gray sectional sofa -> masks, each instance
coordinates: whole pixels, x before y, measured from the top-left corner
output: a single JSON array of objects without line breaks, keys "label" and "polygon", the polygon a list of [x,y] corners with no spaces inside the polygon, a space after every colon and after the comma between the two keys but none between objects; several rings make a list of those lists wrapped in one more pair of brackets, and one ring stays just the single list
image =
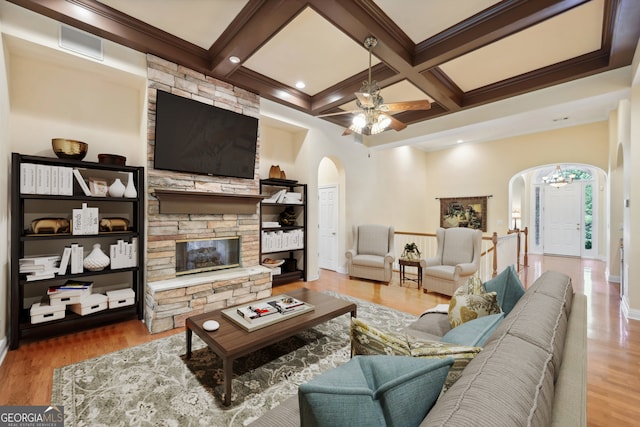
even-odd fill
[{"label": "gray sectional sofa", "polygon": [[[420,427],[449,426],[509,426],[586,426],[586,375],[587,371],[586,298],[583,294],[574,294],[570,278],[559,272],[544,272],[517,301],[482,344],[482,349],[465,366],[453,384],[441,395],[422,421]],[[446,314],[429,312],[395,337],[402,336],[409,340],[437,340],[451,330]],[[251,426],[300,426],[300,415],[297,395],[287,400],[255,421]]]}]

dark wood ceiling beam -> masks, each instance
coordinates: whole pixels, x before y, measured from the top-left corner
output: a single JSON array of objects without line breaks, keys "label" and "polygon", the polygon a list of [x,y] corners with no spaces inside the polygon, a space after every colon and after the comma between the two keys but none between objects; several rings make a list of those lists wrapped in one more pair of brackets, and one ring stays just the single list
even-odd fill
[{"label": "dark wood ceiling beam", "polygon": [[94,0],[7,0],[12,3],[71,26],[138,51],[149,53],[194,69],[201,72],[206,72],[209,64],[208,51],[120,12]]},{"label": "dark wood ceiling beam", "polygon": [[609,67],[616,68],[631,64],[640,35],[640,2],[636,0],[606,0],[605,22],[603,47],[610,47],[610,54]]},{"label": "dark wood ceiling beam", "polygon": [[415,55],[415,64],[423,70],[427,70],[520,31],[589,1],[590,0],[538,0],[534,1],[520,0],[506,0],[495,5],[417,45]]},{"label": "dark wood ceiling beam", "polygon": [[373,51],[374,55],[407,80],[424,92],[428,94],[446,109],[453,111],[460,109],[459,99],[445,87],[440,85],[436,79],[425,79],[413,65],[414,61],[413,54],[415,46],[402,30],[370,1],[364,0],[314,0],[309,3],[322,10],[321,14],[351,38],[362,43],[367,36],[373,35],[378,39],[379,43]]},{"label": "dark wood ceiling beam", "polygon": [[253,71],[242,66],[229,76],[225,81],[229,83],[258,94],[262,97],[304,112],[309,113],[311,106],[311,97],[294,88],[288,87],[284,87],[281,83]]},{"label": "dark wood ceiling beam", "polygon": [[464,95],[464,102],[465,108],[472,107],[504,99],[566,82],[602,72],[608,67],[608,53],[601,51],[597,51],[537,70],[468,92]]},{"label": "dark wood ceiling beam", "polygon": [[246,60],[306,8],[307,2],[302,0],[250,0],[239,14],[209,50],[210,61],[210,72],[213,76],[223,79],[229,76],[236,70],[240,68],[241,64],[233,64],[227,59],[231,56],[236,56],[242,61]]}]

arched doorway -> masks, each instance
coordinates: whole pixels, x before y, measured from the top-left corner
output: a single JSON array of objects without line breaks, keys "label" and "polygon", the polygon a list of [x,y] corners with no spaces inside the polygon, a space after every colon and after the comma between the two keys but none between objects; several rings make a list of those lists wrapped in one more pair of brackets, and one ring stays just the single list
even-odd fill
[{"label": "arched doorway", "polygon": [[558,166],[554,164],[529,169],[518,174],[511,179],[510,186],[511,214],[512,222],[517,222],[513,212],[518,211],[523,227],[527,226],[529,230],[529,251],[533,253],[594,258],[598,256],[599,229],[603,229],[600,212],[605,212],[600,203],[605,200],[600,193],[606,178],[604,172],[599,169],[588,165],[572,164],[559,165],[563,174],[567,177],[572,176],[571,182],[563,185],[554,185],[545,179],[554,174]]}]

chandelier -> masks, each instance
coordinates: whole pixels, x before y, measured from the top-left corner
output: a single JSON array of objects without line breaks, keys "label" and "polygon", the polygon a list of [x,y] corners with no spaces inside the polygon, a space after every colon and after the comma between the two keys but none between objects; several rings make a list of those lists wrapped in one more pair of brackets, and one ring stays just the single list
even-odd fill
[{"label": "chandelier", "polygon": [[559,188],[573,182],[575,175],[564,172],[561,168],[559,164],[554,171],[548,175],[542,178],[543,182],[546,184],[556,188]]}]

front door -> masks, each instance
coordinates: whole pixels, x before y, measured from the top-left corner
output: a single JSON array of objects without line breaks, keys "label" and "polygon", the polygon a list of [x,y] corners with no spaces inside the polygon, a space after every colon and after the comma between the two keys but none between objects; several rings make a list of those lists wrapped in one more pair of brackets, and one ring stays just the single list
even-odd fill
[{"label": "front door", "polygon": [[582,219],[583,215],[582,185],[578,181],[559,188],[544,186],[544,254],[571,256],[581,256]]}]

